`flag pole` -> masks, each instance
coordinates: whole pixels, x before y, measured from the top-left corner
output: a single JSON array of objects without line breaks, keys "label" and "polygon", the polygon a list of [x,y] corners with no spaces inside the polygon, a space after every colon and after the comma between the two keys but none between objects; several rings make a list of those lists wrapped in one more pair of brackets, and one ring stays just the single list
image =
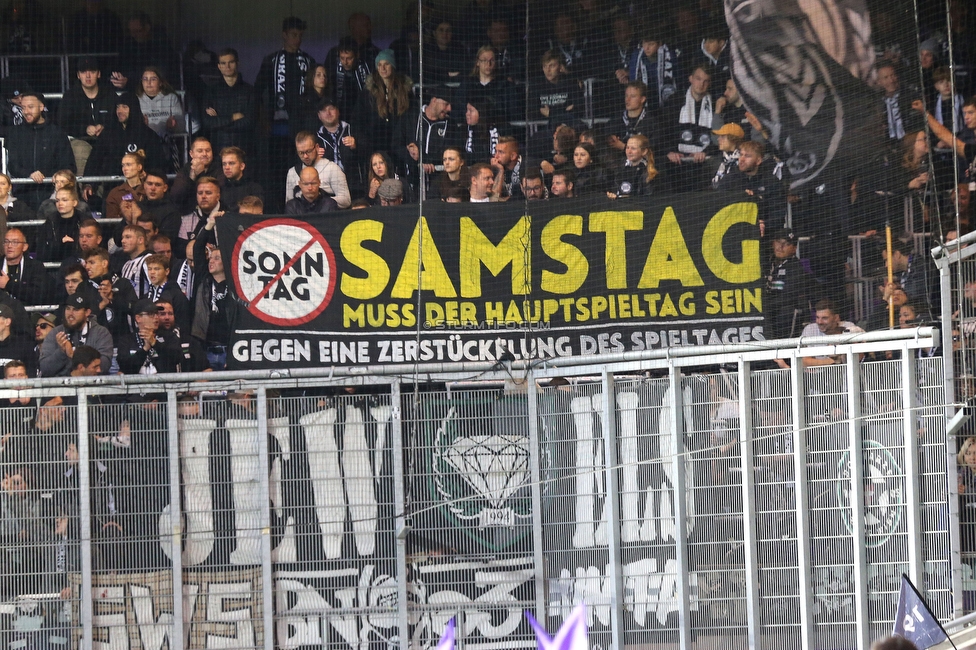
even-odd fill
[{"label": "flag pole", "polygon": [[888,294],[887,298],[889,329],[894,329],[894,323],[893,283],[892,237],[890,222],[886,222],[885,231],[886,229],[887,273],[887,278]]}]

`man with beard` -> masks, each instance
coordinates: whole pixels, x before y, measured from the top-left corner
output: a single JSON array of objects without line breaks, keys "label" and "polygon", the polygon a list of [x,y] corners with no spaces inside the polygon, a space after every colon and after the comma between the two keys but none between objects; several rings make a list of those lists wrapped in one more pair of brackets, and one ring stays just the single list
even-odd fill
[{"label": "man with beard", "polygon": [[36,209],[51,193],[51,185],[43,183],[45,177],[50,177],[60,169],[76,170],[75,161],[67,135],[57,126],[46,119],[44,100],[40,94],[26,93],[21,96],[21,108],[23,115],[23,124],[7,129],[4,146],[8,151],[7,171],[11,177],[22,178],[30,177],[34,185],[16,185],[18,197]]},{"label": "man with beard", "polygon": [[[437,89],[427,89],[428,102],[419,109],[413,108],[404,114],[395,129],[393,139],[395,157],[408,171],[410,182],[419,195],[421,172],[428,176],[433,174],[435,165],[441,160],[445,149],[456,144],[458,139],[449,120],[451,105],[447,90]],[[421,170],[420,160],[424,162]]]},{"label": "man with beard", "polygon": [[145,297],[149,286],[148,274],[145,268],[145,259],[149,254],[146,248],[147,239],[145,230],[138,226],[130,226],[123,228],[121,258],[126,260],[121,266],[121,268],[115,267],[120,276],[131,283],[137,298]]},{"label": "man with beard", "polygon": [[113,341],[111,333],[104,327],[90,320],[91,310],[85,298],[79,294],[75,294],[66,302],[64,314],[64,323],[58,326],[45,338],[40,350],[40,368],[42,377],[68,376],[72,369],[72,358],[77,347],[84,344],[97,349],[101,357],[101,373],[106,374],[110,368],[113,356]]},{"label": "man with beard", "polygon": [[309,131],[302,131],[295,137],[295,148],[302,165],[290,168],[287,173],[285,199],[286,203],[300,194],[299,179],[301,170],[308,167],[314,168],[319,174],[321,191],[334,199],[339,208],[348,208],[351,203],[351,199],[345,174],[339,166],[320,155],[319,144],[314,134]]},{"label": "man with beard", "polygon": [[222,177],[220,160],[215,160],[211,142],[205,137],[196,137],[191,144],[189,154],[189,164],[184,166],[176,176],[169,192],[169,198],[183,214],[194,209],[196,198],[196,189],[199,179],[206,177],[215,178]]},{"label": "man with beard", "polygon": [[739,146],[739,157],[736,167],[720,179],[716,186],[717,190],[740,194],[743,200],[755,201],[759,208],[759,220],[774,229],[782,228],[785,222],[787,202],[785,189],[782,182],[776,175],[774,169],[775,165],[774,161],[763,161],[763,144],[753,141],[744,141]]},{"label": "man with beard", "polygon": [[209,218],[213,215],[223,213],[221,202],[221,191],[216,179],[212,177],[203,177],[198,180],[196,196],[196,206],[190,214],[185,214],[182,218],[177,240],[177,249],[185,251],[188,243],[196,239],[205,226]]},{"label": "man with beard", "polygon": [[119,174],[123,155],[141,150],[145,155],[145,168],[159,168],[169,169],[170,161],[164,153],[161,140],[145,123],[139,100],[134,94],[125,91],[115,100],[115,119],[110,120],[94,144],[86,166],[86,174],[93,176],[110,176]]},{"label": "man with beard", "polygon": [[178,342],[182,352],[182,359],[179,366],[179,372],[201,372],[210,371],[206,353],[198,340],[189,335],[189,330],[177,327],[173,305],[164,298],[156,301],[159,327],[157,332],[160,336],[173,338]]},{"label": "man with beard", "polygon": [[234,146],[222,149],[220,153],[222,170],[223,186],[221,190],[221,202],[230,208],[236,207],[238,202],[246,196],[254,196],[263,197],[264,193],[261,185],[246,173],[246,158],[245,151],[238,147]]}]

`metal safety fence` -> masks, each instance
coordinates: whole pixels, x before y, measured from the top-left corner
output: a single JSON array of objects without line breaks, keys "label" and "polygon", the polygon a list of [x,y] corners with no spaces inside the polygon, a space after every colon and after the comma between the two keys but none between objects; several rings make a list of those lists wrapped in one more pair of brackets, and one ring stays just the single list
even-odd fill
[{"label": "metal safety fence", "polygon": [[[472,648],[535,648],[523,611],[531,610],[552,629],[581,601],[587,604],[592,647],[689,648],[715,642],[726,648],[860,648],[892,627],[901,573],[909,574],[942,619],[951,617],[960,589],[954,457],[946,453],[946,410],[942,358],[927,356],[938,335],[931,327],[825,339],[664,350],[535,363],[461,365],[54,379],[0,384],[2,443],[0,635],[3,648],[432,648],[450,617],[457,617],[459,643]],[[827,356],[835,364],[808,368],[803,359]]]}]

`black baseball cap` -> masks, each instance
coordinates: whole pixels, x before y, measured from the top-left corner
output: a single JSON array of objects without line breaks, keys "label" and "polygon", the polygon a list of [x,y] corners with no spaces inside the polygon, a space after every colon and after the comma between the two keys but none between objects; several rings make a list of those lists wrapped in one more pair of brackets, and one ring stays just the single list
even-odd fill
[{"label": "black baseball cap", "polygon": [[87,299],[79,293],[75,293],[67,298],[64,306],[78,309],[91,309]]},{"label": "black baseball cap", "polygon": [[781,228],[774,232],[772,238],[771,236],[771,241],[784,240],[788,241],[791,244],[796,244],[796,238],[792,230],[785,228]]},{"label": "black baseball cap", "polygon": [[158,313],[158,307],[153,301],[146,299],[140,299],[135,302],[132,307],[132,313],[135,315],[150,313]]}]

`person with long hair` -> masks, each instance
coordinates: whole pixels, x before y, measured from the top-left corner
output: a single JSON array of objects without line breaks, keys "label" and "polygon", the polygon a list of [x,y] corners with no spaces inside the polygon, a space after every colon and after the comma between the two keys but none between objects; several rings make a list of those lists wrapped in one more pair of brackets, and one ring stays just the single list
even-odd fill
[{"label": "person with long hair", "polygon": [[392,50],[383,50],[375,57],[375,69],[366,82],[366,92],[360,94],[356,115],[360,127],[359,131],[363,136],[363,141],[358,144],[361,149],[367,151],[392,151],[393,132],[397,122],[410,108],[412,99],[412,80],[397,71],[395,59]]},{"label": "person with long hair", "polygon": [[[121,162],[121,172],[125,180],[109,192],[105,200],[105,218],[119,218],[121,214],[121,204],[123,200],[133,200],[137,202],[142,201],[145,196],[142,184],[145,176],[144,168],[145,164],[145,157],[138,151],[124,155]],[[124,199],[127,195],[130,199]]]},{"label": "person with long hair", "polygon": [[319,105],[325,100],[334,98],[334,90],[331,86],[327,68],[321,64],[313,67],[306,76],[306,90],[302,97],[302,130],[316,131],[320,126],[317,115]]},{"label": "person with long hair", "polygon": [[[383,181],[389,179],[402,180],[395,170],[394,165],[389,155],[385,152],[381,151],[377,151],[370,156],[367,185],[367,193],[365,197],[372,205],[379,205],[380,201],[379,197],[377,193],[379,188]],[[411,202],[408,195],[409,187],[408,183],[403,183],[404,194],[403,203],[407,203]]]},{"label": "person with long hair", "polygon": [[466,135],[463,147],[466,159],[476,162],[489,162],[495,154],[499,138],[501,134],[496,122],[496,117],[489,104],[484,99],[471,96],[467,99],[465,114]]},{"label": "person with long hair", "polygon": [[180,99],[171,85],[167,81],[158,67],[150,66],[145,68],[142,74],[141,82],[136,89],[136,94],[139,100],[141,110],[146,119],[146,124],[161,138],[165,139],[168,135],[185,132],[184,113]]},{"label": "person with long hair", "polygon": [[509,122],[518,115],[516,90],[513,83],[498,75],[497,66],[497,52],[489,45],[484,45],[477,52],[473,68],[468,76],[461,83],[458,96],[458,105],[463,106],[468,103],[480,104],[490,111],[499,122]]},{"label": "person with long hair", "polygon": [[584,142],[576,145],[573,155],[574,172],[576,177],[574,187],[574,195],[583,196],[590,194],[602,195],[606,193],[609,185],[606,171],[603,165],[599,162],[595,146]]},{"label": "person with long hair", "polygon": [[613,189],[607,192],[608,198],[615,199],[630,196],[646,196],[651,194],[654,187],[653,183],[659,174],[654,163],[654,157],[647,137],[642,135],[636,135],[628,138],[625,147],[625,161],[617,171],[614,178]]},{"label": "person with long hair", "polygon": [[0,207],[5,211],[6,219],[4,222],[4,232],[6,228],[6,220],[13,221],[30,220],[35,218],[35,212],[24,202],[19,200],[11,194],[12,186],[10,177],[5,173],[0,172]]},{"label": "person with long hair", "polygon": [[452,188],[460,188],[465,191],[470,185],[470,175],[467,168],[464,151],[457,147],[447,147],[444,151],[442,157],[443,171],[435,173],[431,180],[428,196],[429,200],[439,200],[444,199]]},{"label": "person with long hair", "polygon": [[902,139],[902,156],[901,165],[907,178],[907,190],[924,191],[929,182],[929,143],[925,131],[917,131],[905,135]]}]

